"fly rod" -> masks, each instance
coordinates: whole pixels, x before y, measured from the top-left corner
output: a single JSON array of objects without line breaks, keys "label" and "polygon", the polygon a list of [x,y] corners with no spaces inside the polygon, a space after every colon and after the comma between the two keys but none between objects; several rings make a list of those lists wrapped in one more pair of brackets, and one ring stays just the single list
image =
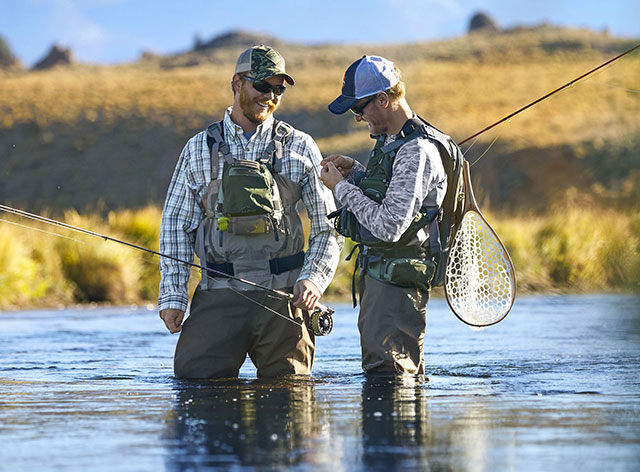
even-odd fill
[{"label": "fly rod", "polygon": [[570,86],[600,69],[610,64],[637,49],[640,48],[640,43],[632,48],[607,61],[585,73],[541,97],[524,106],[492,124],[470,136],[458,143],[459,146],[489,130],[529,108],[546,99],[558,92]]},{"label": "fly rod", "polygon": [[[121,244],[159,257],[163,257],[201,270],[207,277],[211,273],[228,279],[235,280],[242,283],[277,295],[289,301],[293,300],[293,295],[288,293],[265,286],[251,281],[191,262],[138,245],[66,223],[4,205],[0,203],[0,210],[19,216],[52,225],[64,228],[105,240]],[[310,316],[308,325],[315,335],[320,336],[329,334],[333,325],[332,316],[334,309],[321,304],[316,304],[316,307]],[[290,318],[284,317],[289,320]]]}]

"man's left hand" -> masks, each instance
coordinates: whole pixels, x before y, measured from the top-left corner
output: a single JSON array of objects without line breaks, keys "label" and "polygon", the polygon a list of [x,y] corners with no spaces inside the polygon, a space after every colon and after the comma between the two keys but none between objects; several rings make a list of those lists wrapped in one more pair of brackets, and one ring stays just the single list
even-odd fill
[{"label": "man's left hand", "polygon": [[333,191],[333,190],[337,183],[343,180],[343,174],[338,170],[333,162],[328,162],[322,167],[320,176],[322,181],[326,187]]},{"label": "man's left hand", "polygon": [[292,301],[293,305],[299,308],[310,311],[314,309],[320,297],[320,291],[314,283],[307,279],[303,279],[295,283],[293,291],[294,300]]}]

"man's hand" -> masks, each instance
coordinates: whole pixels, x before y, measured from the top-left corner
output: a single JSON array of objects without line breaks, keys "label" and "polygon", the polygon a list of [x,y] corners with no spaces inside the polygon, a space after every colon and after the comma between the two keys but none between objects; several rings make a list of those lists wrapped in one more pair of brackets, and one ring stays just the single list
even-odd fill
[{"label": "man's hand", "polygon": [[293,305],[302,309],[310,311],[314,309],[320,297],[320,292],[318,288],[314,283],[307,279],[304,279],[297,282],[294,286],[293,292],[294,296]]},{"label": "man's hand", "polygon": [[354,162],[354,159],[350,157],[342,155],[332,155],[325,158],[321,161],[321,166],[324,167],[327,163],[332,162],[338,170],[339,170],[343,177],[346,177],[353,166]]},{"label": "man's hand", "polygon": [[182,327],[182,323],[185,313],[183,310],[175,309],[165,309],[160,311],[160,317],[164,322],[168,330],[173,334],[181,331]]},{"label": "man's hand", "polygon": [[332,191],[339,182],[343,180],[343,176],[339,170],[336,167],[333,162],[327,162],[322,168],[321,172],[320,177],[324,185]]}]

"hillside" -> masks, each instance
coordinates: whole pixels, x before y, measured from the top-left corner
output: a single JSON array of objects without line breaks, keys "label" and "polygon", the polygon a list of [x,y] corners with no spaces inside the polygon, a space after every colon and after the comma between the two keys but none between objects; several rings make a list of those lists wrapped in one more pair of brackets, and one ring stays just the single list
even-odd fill
[{"label": "hillside", "polygon": [[[178,154],[188,138],[219,117],[232,100],[229,84],[238,53],[247,46],[233,39],[200,43],[196,50],[164,57],[146,54],[138,63],[108,67],[79,65],[42,71],[7,70],[0,75],[0,201],[33,210],[97,207],[112,209],[162,203]],[[362,54],[381,54],[395,61],[402,71],[408,90],[408,99],[414,110],[459,141],[534,99],[541,96],[639,42],[587,31],[542,27],[487,34],[476,33],[447,41],[392,45],[330,45],[302,46],[273,40],[287,60],[287,68],[298,82],[287,92],[278,116],[315,137],[324,154],[341,151],[363,159],[372,144],[364,127],[357,125],[350,116],[333,117],[325,107],[338,93],[345,67]],[[472,170],[480,199],[495,210],[541,211],[567,196],[625,207],[640,201],[640,112],[640,95],[637,90],[640,73],[640,54],[636,52],[587,80],[571,87],[486,134],[467,151],[467,158],[473,163],[497,136],[497,141]]]}]

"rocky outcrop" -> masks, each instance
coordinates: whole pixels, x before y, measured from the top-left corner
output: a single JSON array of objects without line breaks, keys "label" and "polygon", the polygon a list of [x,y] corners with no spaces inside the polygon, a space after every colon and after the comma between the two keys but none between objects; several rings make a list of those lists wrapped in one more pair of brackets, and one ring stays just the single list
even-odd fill
[{"label": "rocky outcrop", "polygon": [[21,68],[22,66],[21,62],[14,56],[9,45],[4,38],[0,35],[0,69],[17,68]]},{"label": "rocky outcrop", "polygon": [[272,45],[281,43],[278,39],[272,36],[238,30],[237,31],[233,31],[217,36],[208,41],[203,41],[198,37],[195,38],[193,50],[198,51],[228,47],[233,46],[238,46],[247,48],[259,44],[265,44]]},{"label": "rocky outcrop", "polygon": [[45,57],[36,63],[32,68],[36,70],[47,69],[57,66],[66,66],[70,65],[74,62],[71,50],[67,48],[63,48],[57,45],[53,45]]},{"label": "rocky outcrop", "polygon": [[490,17],[486,14],[482,12],[478,12],[473,15],[470,21],[469,25],[468,32],[498,32],[500,29],[496,22]]}]

